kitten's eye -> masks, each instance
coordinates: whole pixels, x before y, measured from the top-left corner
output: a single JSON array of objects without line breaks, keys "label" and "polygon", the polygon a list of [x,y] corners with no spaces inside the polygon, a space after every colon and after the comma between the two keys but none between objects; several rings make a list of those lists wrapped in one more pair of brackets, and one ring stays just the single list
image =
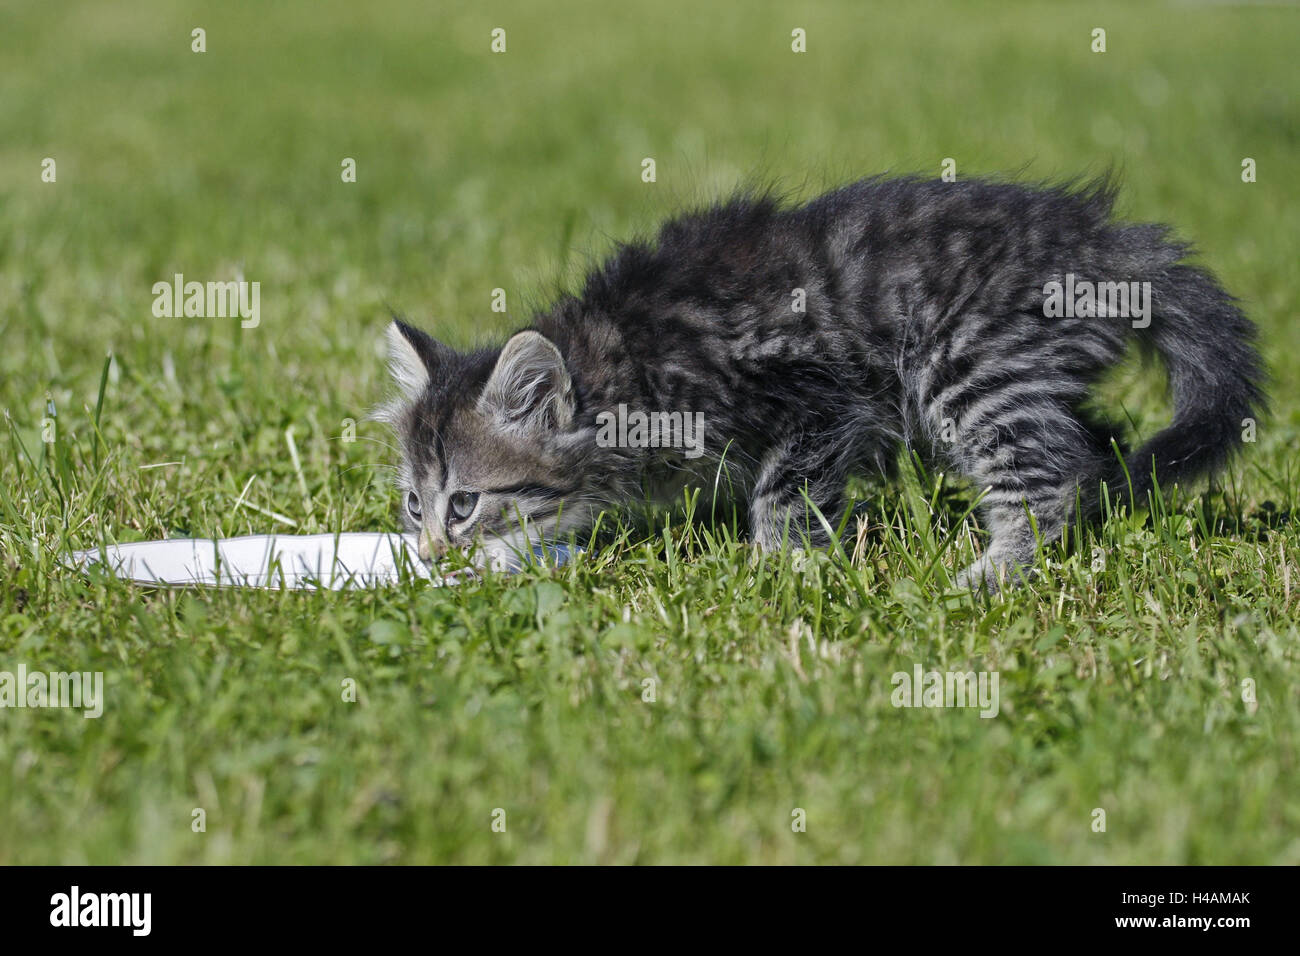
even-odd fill
[{"label": "kitten's eye", "polygon": [[421,507],[418,495],[413,490],[408,492],[407,502],[407,507],[410,514],[413,518],[419,520],[422,514]]},{"label": "kitten's eye", "polygon": [[458,492],[449,498],[449,511],[454,520],[463,521],[473,513],[479,498],[478,492]]}]

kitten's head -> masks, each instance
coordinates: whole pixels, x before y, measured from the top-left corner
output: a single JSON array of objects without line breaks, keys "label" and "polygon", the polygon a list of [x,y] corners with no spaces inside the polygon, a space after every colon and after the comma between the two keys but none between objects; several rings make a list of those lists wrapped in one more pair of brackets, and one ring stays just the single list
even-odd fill
[{"label": "kitten's head", "polygon": [[377,415],[396,430],[402,454],[398,483],[402,516],[409,531],[420,533],[420,553],[426,560],[483,539],[521,549],[531,542],[588,526],[609,496],[602,494],[595,431],[575,423],[575,390],[560,350],[540,332],[517,332],[502,348],[461,354],[399,320],[388,328],[390,368],[401,394]]}]

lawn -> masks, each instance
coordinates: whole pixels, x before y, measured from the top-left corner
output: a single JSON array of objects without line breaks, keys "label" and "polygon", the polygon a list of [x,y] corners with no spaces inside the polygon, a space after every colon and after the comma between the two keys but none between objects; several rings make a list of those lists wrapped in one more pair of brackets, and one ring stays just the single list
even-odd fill
[{"label": "lawn", "polygon": [[[1276,6],[861,3],[92,3],[0,4],[0,670],[104,672],[103,716],[62,709],[0,709],[0,863],[1300,863],[1300,536],[1292,520],[1300,497],[1296,54],[1300,12]],[[62,570],[60,554],[107,540],[397,528],[391,436],[364,417],[388,392],[381,333],[391,307],[458,346],[500,339],[622,237],[645,233],[673,209],[763,179],[801,196],[885,169],[938,175],[946,157],[965,175],[1048,179],[1118,170],[1125,217],[1173,222],[1261,327],[1275,410],[1215,487],[1179,489],[1168,505],[1046,543],[1036,581],[993,600],[956,592],[949,580],[981,544],[970,489],[917,470],[901,483],[861,483],[862,533],[846,554],[759,560],[727,522],[691,524],[678,514],[615,530],[574,565],[441,590],[413,584],[362,592],[154,591]],[[178,273],[197,280],[259,281],[260,320],[155,317],[153,285]],[[1000,712],[893,707],[894,673],[923,670],[998,673]],[[1109,394],[1145,434],[1168,418],[1158,376],[1133,366]],[[1106,53],[1091,52],[1093,28],[1106,29]],[[807,53],[791,51],[793,29],[806,29]]]}]

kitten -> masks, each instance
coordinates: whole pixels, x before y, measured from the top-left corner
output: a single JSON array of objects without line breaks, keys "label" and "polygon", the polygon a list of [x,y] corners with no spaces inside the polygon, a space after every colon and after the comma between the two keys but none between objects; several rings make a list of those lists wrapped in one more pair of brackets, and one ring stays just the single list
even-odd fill
[{"label": "kitten", "polygon": [[[1113,221],[1114,188],[1106,182],[1073,188],[877,177],[846,186],[790,209],[768,195],[747,194],[666,222],[654,240],[624,243],[588,277],[579,296],[566,296],[500,347],[460,354],[399,320],[389,327],[391,369],[402,395],[381,412],[400,438],[402,509],[427,559],[484,538],[514,545],[591,528],[599,512],[694,483],[710,495],[728,491],[747,506],[753,542],[767,551],[806,541],[824,547],[844,510],[847,477],[889,465],[902,443],[987,490],[980,508],[992,537],[984,554],[959,580],[990,589],[1035,557],[1034,523],[1043,541],[1058,538],[1076,506],[1092,517],[1100,507],[1099,483],[1144,502],[1155,478],[1164,485],[1214,472],[1240,443],[1242,424],[1264,406],[1262,363],[1254,347],[1255,329],[1209,272],[1181,262],[1190,251],[1162,226]],[[1154,348],[1168,367],[1175,411],[1172,424],[1120,463],[1113,447],[1123,429],[1082,406],[1095,380],[1120,360],[1129,342]],[[648,447],[646,430],[624,427],[635,415],[701,416],[703,449]]]}]

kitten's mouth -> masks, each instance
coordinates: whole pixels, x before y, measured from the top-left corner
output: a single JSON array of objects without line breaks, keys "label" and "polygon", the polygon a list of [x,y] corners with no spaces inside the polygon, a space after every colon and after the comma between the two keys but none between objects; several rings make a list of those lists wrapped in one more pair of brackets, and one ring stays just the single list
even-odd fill
[{"label": "kitten's mouth", "polygon": [[448,537],[445,532],[435,537],[427,527],[418,532],[418,552],[422,561],[430,564],[439,562],[454,552],[466,552],[478,542],[478,537]]},{"label": "kitten's mouth", "polygon": [[426,542],[425,538],[421,537],[419,548],[419,556],[422,562],[432,568],[447,563],[463,563],[467,559],[472,559],[472,552],[480,548],[480,543],[476,541],[462,543],[452,542],[444,542],[431,547]]},{"label": "kitten's mouth", "polygon": [[549,540],[557,523],[555,517],[538,521],[524,519],[517,528],[504,532],[483,531],[471,538],[460,540],[451,540],[444,537],[435,539],[425,530],[419,532],[417,550],[421,562],[434,571],[461,569],[467,567],[500,570],[517,570],[529,560],[539,559],[554,549],[553,542]]},{"label": "kitten's mouth", "polygon": [[575,552],[568,546],[549,539],[537,529],[528,534],[497,535],[480,537],[471,544],[462,546],[449,545],[442,555],[422,557],[422,562],[436,574],[443,576],[469,574],[473,576],[482,571],[513,573],[535,563],[558,565],[567,562]]}]

